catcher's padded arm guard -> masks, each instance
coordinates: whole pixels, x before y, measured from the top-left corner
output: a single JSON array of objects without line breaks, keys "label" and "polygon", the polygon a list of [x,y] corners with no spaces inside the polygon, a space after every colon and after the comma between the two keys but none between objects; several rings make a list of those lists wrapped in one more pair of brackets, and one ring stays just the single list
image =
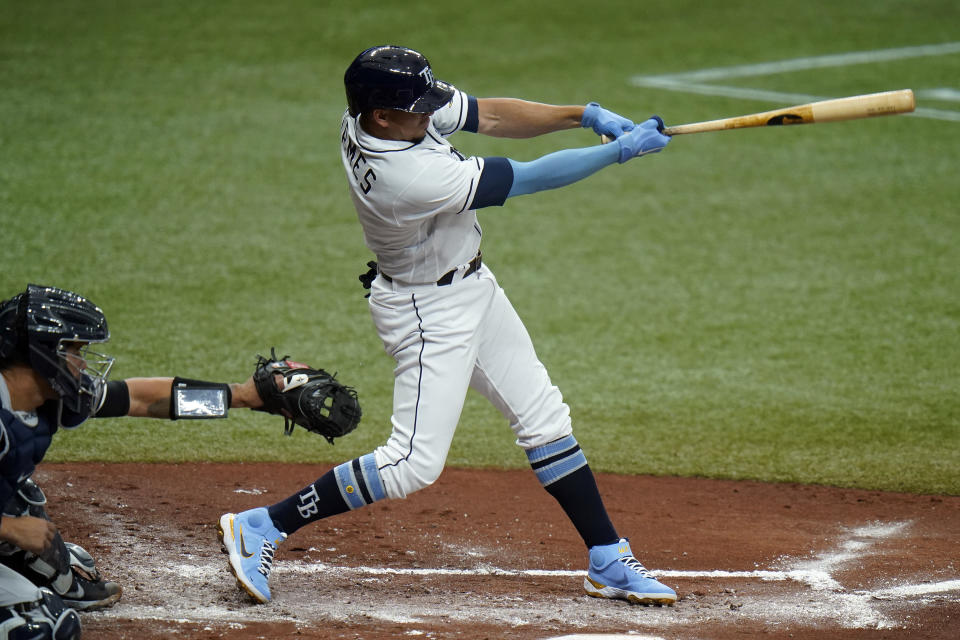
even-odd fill
[{"label": "catcher's padded arm guard", "polygon": [[304,364],[289,360],[287,355],[279,359],[272,347],[270,359],[259,355],[253,378],[256,388],[263,402],[263,406],[254,410],[283,416],[285,421],[284,433],[291,436],[294,423],[325,437],[330,444],[334,444],[334,439],[351,433],[360,422],[362,414],[356,391],[339,383],[335,377],[322,369],[316,369]]},{"label": "catcher's padded arm guard", "polygon": [[171,385],[170,416],[171,420],[189,419],[226,418],[232,401],[230,386],[224,383],[218,383],[175,377]]}]

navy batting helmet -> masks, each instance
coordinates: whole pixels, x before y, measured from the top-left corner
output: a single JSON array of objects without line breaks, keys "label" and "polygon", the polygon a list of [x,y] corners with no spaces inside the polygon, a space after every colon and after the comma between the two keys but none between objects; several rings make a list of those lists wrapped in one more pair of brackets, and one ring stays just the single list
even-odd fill
[{"label": "navy batting helmet", "polygon": [[397,46],[377,46],[362,52],[351,64],[345,72],[344,81],[350,115],[355,116],[368,109],[381,108],[420,113],[427,113],[437,110],[451,100],[454,90],[451,85],[435,79],[428,61],[421,53],[408,48]]},{"label": "navy batting helmet", "polygon": [[[26,290],[14,297],[0,303],[0,361],[21,361],[28,364],[45,378],[63,402],[64,407],[81,416],[90,416],[114,359],[88,350],[88,344],[108,341],[110,335],[105,316],[99,307],[80,295],[62,289],[30,284]],[[79,353],[69,354],[66,347],[77,343],[81,346]]]}]

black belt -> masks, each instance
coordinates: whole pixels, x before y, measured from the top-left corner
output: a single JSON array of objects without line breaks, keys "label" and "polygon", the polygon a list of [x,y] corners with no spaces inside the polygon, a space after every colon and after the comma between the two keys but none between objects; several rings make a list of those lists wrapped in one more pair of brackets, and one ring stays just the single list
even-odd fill
[{"label": "black belt", "polygon": [[[477,256],[470,262],[468,267],[463,276],[463,279],[476,272],[481,267],[482,263],[481,254],[478,252]],[[452,284],[454,276],[456,275],[457,269],[452,269],[434,283],[438,286],[444,286]],[[393,282],[393,278],[382,272],[379,274],[388,282]]]}]

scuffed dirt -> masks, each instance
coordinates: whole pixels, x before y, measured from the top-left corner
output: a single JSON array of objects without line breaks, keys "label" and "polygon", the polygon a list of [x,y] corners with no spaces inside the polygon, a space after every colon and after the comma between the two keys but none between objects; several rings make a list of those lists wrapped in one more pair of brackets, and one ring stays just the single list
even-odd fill
[{"label": "scuffed dirt", "polygon": [[329,467],[274,464],[221,465],[43,464],[35,477],[48,494],[50,513],[67,538],[92,551],[104,573],[124,586],[123,600],[110,610],[82,615],[86,639],[213,638],[502,638],[538,640],[573,634],[600,633],[669,640],[813,637],[860,639],[955,638],[960,624],[960,558],[956,552],[960,518],[960,497],[912,495],[803,486],[676,478],[600,475],[598,481],[613,520],[640,559],[681,595],[674,607],[643,607],[585,597],[581,587],[587,552],[560,509],[529,472],[448,469],[436,484],[404,500],[383,502],[303,528],[280,548],[271,582],[274,598],[270,605],[254,605],[236,586],[217,542],[216,521],[222,513],[273,504],[321,476]]}]

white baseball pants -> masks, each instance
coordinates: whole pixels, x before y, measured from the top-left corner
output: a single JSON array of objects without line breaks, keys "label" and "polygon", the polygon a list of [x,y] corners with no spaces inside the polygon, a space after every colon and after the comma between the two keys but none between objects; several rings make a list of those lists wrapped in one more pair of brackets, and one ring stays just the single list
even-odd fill
[{"label": "white baseball pants", "polygon": [[434,482],[440,476],[461,414],[468,386],[483,394],[506,417],[517,438],[517,444],[525,450],[540,446],[572,434],[569,409],[535,352],[527,330],[489,268],[485,264],[475,273],[448,286],[407,286],[378,277],[371,286],[370,311],[386,350],[396,361],[392,424],[393,428],[387,443],[373,451],[386,496],[399,499]]}]

